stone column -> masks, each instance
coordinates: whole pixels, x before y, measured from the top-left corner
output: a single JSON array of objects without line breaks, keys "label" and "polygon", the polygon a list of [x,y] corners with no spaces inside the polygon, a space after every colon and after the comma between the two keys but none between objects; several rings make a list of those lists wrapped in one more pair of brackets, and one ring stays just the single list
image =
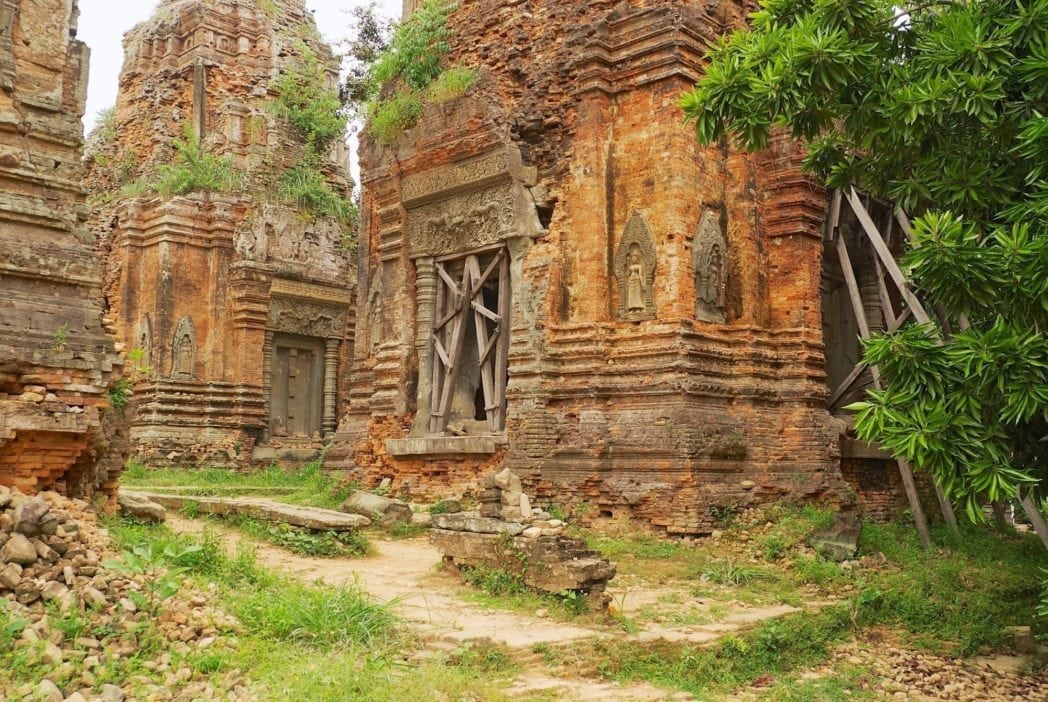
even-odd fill
[{"label": "stone column", "polygon": [[273,348],[274,332],[270,330],[266,330],[263,344],[262,377],[264,409],[266,420],[266,428],[265,435],[268,440],[270,428],[271,404],[271,392],[273,376]]},{"label": "stone column", "polygon": [[437,277],[434,258],[430,257],[415,258],[416,276],[416,298],[417,322],[415,346],[418,359],[418,385],[417,412],[411,434],[416,435],[428,433],[430,416],[432,380],[432,346],[431,341],[435,312],[437,285]]},{"label": "stone column", "polygon": [[337,372],[339,339],[326,339],[324,378],[323,429],[325,438],[330,437],[335,431],[337,427],[337,410],[336,406],[337,392]]}]

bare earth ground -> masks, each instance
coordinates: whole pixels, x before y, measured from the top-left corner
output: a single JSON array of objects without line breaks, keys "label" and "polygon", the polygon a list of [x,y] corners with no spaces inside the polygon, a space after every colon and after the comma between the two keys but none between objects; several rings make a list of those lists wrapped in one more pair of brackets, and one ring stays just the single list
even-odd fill
[{"label": "bare earth ground", "polygon": [[[486,639],[520,651],[522,659],[534,658],[530,647],[543,643],[553,645],[593,638],[625,636],[621,629],[596,625],[579,625],[483,607],[462,600],[466,589],[453,577],[439,571],[440,555],[425,539],[375,542],[375,555],[361,559],[304,557],[260,541],[255,541],[220,522],[189,519],[169,511],[168,524],[175,532],[200,533],[207,524],[230,550],[237,541],[250,541],[257,549],[258,562],[308,582],[319,580],[329,584],[356,583],[380,602],[394,601],[396,613],[412,624],[431,650],[446,650],[469,640]],[[686,693],[673,694],[645,684],[622,685],[591,680],[554,678],[537,665],[526,668],[507,691],[513,695],[547,693],[557,699],[586,700],[685,700],[693,698]],[[748,607],[740,604],[711,623],[674,627],[651,623],[644,626],[635,636],[641,640],[665,639],[670,641],[711,642],[724,635],[746,629],[768,619],[799,611],[790,606]],[[691,606],[686,595],[671,588],[623,587],[608,590],[627,616],[653,604],[676,600],[682,609]]]}]

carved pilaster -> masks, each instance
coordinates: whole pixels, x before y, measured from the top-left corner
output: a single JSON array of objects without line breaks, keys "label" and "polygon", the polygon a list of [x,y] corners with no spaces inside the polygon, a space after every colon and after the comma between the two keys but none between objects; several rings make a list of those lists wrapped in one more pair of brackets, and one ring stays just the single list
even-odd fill
[{"label": "carved pilaster", "polygon": [[323,403],[323,432],[325,438],[329,437],[335,432],[337,425],[336,401],[337,397],[337,372],[339,339],[327,339],[325,350]]},{"label": "carved pilaster", "polygon": [[415,345],[418,361],[419,372],[416,422],[412,433],[427,433],[430,413],[430,399],[432,383],[432,372],[431,365],[432,349],[431,338],[433,330],[437,290],[437,277],[434,258],[429,257],[415,259],[416,273],[416,295],[417,325]]},{"label": "carved pilaster", "polygon": [[[270,330],[266,330],[262,349],[263,351],[263,360],[262,377],[264,410],[268,418],[271,412],[270,404],[273,374],[273,348],[274,332]],[[267,422],[267,430],[266,434],[268,435],[268,419]]]}]

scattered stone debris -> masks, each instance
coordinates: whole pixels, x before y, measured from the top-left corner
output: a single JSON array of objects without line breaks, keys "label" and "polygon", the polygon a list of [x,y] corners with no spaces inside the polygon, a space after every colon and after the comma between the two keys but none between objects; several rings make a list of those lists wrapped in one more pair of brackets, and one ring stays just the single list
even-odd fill
[{"label": "scattered stone debris", "polygon": [[608,581],[614,577],[616,568],[580,540],[564,536],[565,523],[532,506],[518,479],[508,468],[486,477],[479,499],[480,511],[434,515],[430,540],[442,554],[445,561],[460,566],[497,568],[520,576],[529,587],[556,593],[571,591],[586,594],[599,610],[606,607],[609,599],[604,592]]},{"label": "scattered stone debris", "polygon": [[235,514],[321,531],[348,531],[370,525],[370,520],[366,517],[313,507],[286,504],[264,499],[244,498],[205,497],[152,493],[140,493],[121,490],[121,494],[149,500],[170,509],[178,510],[191,503],[199,513],[220,516]]},{"label": "scattered stone debris", "polygon": [[[123,700],[254,700],[253,696],[238,683],[236,671],[206,677],[186,667],[173,665],[173,655],[220,645],[220,634],[239,632],[239,623],[231,616],[211,606],[211,595],[184,590],[155,611],[149,611],[149,576],[107,569],[106,562],[115,557],[105,532],[97,526],[87,502],[46,492],[34,497],[0,486],[0,607],[23,628],[14,645],[48,666],[48,678],[0,694],[0,699],[119,702]],[[101,668],[110,668],[139,653],[147,641],[139,639],[151,621],[166,644],[155,660],[142,663],[154,676],[133,676],[119,685],[107,684],[95,692]],[[75,615],[89,622],[76,636],[56,624],[63,615]],[[105,637],[90,633],[104,630],[118,632]]]}]

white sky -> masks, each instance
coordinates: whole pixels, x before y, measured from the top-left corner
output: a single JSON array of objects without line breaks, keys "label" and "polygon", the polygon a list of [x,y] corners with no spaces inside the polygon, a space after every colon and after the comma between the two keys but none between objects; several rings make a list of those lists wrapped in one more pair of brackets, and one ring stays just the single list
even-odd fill
[{"label": "white sky", "polygon": [[[123,62],[122,35],[136,24],[149,18],[157,4],[156,0],[79,0],[80,13],[78,38],[86,42],[91,50],[90,71],[86,111],[84,116],[85,134],[91,130],[99,111],[115,104],[120,70]],[[305,5],[314,12],[319,29],[328,42],[333,44],[347,37],[349,20],[347,12],[354,7],[368,5],[370,0],[307,0]],[[374,0],[380,15],[399,19],[403,0]]]}]

